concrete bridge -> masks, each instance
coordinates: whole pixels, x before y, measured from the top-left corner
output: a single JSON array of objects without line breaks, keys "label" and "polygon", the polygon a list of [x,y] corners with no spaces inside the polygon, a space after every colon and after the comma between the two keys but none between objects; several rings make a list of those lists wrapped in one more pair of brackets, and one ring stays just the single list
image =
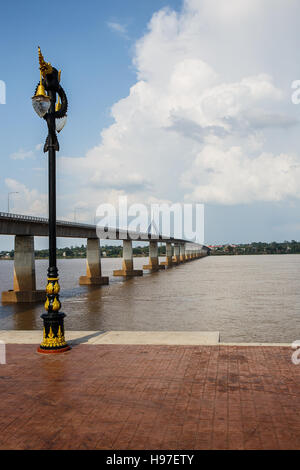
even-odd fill
[{"label": "concrete bridge", "polygon": [[[126,279],[135,276],[142,276],[144,270],[155,272],[161,269],[171,268],[185,262],[208,256],[209,250],[206,246],[171,237],[167,238],[159,234],[154,236],[150,233],[129,232],[125,230],[98,227],[94,225],[64,221],[57,221],[57,237],[82,238],[87,239],[87,259],[86,276],[79,277],[79,285],[99,285],[108,284],[110,278],[102,276],[100,242],[97,233],[100,229],[103,233],[108,232],[109,236],[105,239],[123,240],[123,252],[122,269],[113,271],[114,276],[119,276]],[[34,253],[34,236],[48,236],[48,219],[44,218],[0,212],[0,235],[13,235],[15,239],[14,248],[15,252],[14,259],[14,275],[13,290],[2,292],[2,302],[29,302],[44,301],[46,292],[36,290],[35,262]],[[134,269],[132,241],[149,241],[149,263],[143,266],[143,270]],[[166,243],[166,257],[164,262],[159,263],[158,252],[158,242]],[[110,238],[113,231],[115,238]]]}]

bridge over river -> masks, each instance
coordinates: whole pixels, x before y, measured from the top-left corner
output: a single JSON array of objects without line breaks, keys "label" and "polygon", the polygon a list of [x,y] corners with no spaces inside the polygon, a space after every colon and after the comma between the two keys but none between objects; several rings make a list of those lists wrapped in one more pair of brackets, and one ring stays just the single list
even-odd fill
[{"label": "bridge over river", "polygon": [[[123,244],[123,252],[122,269],[113,271],[114,276],[128,278],[135,276],[142,276],[144,270],[155,272],[161,269],[169,269],[182,263],[207,256],[210,251],[207,247],[187,240],[168,237],[158,234],[139,232],[131,232],[124,230],[68,221],[57,221],[56,227],[57,237],[82,238],[87,239],[87,253],[86,276],[79,276],[79,285],[101,285],[109,283],[109,278],[102,276],[101,261],[100,238],[103,233],[103,239],[121,240]],[[48,219],[44,218],[0,212],[0,235],[10,235],[15,237],[14,250],[14,281],[12,290],[2,292],[2,302],[29,302],[44,301],[46,292],[36,290],[35,262],[34,251],[34,236],[48,236]],[[135,270],[134,266],[132,244],[132,240],[149,242],[149,263],[143,266],[143,270]],[[166,260],[159,264],[158,251],[158,242],[166,243]]]}]

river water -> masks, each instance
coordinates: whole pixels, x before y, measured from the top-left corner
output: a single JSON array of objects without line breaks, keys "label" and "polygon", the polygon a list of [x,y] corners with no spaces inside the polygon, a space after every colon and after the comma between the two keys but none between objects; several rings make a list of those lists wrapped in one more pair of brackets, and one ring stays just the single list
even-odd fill
[{"label": "river water", "polygon": [[[85,259],[58,260],[61,289],[62,311],[66,312],[65,328],[71,330],[109,330],[220,331],[221,341],[230,342],[291,342],[300,338],[300,255],[276,255],[252,256],[212,256],[190,262],[171,269],[124,281],[120,278],[112,278],[112,270],[121,268],[121,259],[102,258],[102,275],[110,275],[110,285],[99,287],[78,286],[79,276],[85,274]],[[44,312],[41,304],[8,304],[4,305],[0,305],[0,329],[41,329],[42,323],[39,315]],[[1,260],[0,265],[0,291],[13,288],[13,261]],[[47,260],[36,260],[37,288],[44,289],[47,267]],[[148,261],[144,258],[135,258],[134,263],[137,270]]]}]

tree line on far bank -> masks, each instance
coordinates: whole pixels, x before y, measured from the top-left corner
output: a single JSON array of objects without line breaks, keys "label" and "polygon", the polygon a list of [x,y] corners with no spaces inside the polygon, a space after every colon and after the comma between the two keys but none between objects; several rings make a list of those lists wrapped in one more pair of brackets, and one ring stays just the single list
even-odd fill
[{"label": "tree line on far bank", "polygon": [[[290,241],[265,243],[267,242],[254,242],[246,244],[229,244],[209,246],[210,250],[210,255],[241,255],[264,254],[291,254],[300,253],[300,242],[294,240]],[[86,258],[86,248],[85,244],[80,246],[74,246],[57,249],[57,256],[59,259],[70,258]],[[101,246],[101,257],[122,257],[122,246],[110,245]],[[134,256],[146,257],[149,256],[149,245],[133,247],[133,252]],[[38,259],[47,259],[49,256],[49,252],[48,248],[43,250],[35,250],[35,257]],[[0,251],[0,259],[14,259],[14,250],[9,251]],[[159,256],[165,256],[166,252],[165,244],[159,244],[158,249]]]},{"label": "tree line on far bank", "polygon": [[[74,246],[62,248],[57,248],[57,258],[61,259],[68,258],[86,258],[86,248],[85,244],[80,246]],[[101,247],[101,257],[122,257],[122,246],[110,246],[106,245]],[[133,252],[134,256],[146,257],[149,256],[149,246],[138,246],[133,248]],[[49,249],[44,249],[42,250],[35,250],[35,259],[47,259],[49,256]],[[0,258],[9,259],[14,259],[14,250],[8,251],[0,251]],[[159,256],[164,256],[166,252],[165,245],[161,246],[159,244],[158,248]]]},{"label": "tree line on far bank", "polygon": [[216,245],[210,247],[210,255],[236,255],[269,254],[295,254],[300,253],[300,242],[293,240],[292,241],[276,242],[267,243],[265,242],[254,242],[246,244],[236,244]]}]

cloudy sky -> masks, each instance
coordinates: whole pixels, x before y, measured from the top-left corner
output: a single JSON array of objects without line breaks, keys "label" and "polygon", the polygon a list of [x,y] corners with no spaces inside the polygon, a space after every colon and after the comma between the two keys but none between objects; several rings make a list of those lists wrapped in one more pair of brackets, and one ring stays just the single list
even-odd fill
[{"label": "cloudy sky", "polygon": [[[300,239],[300,163],[299,126],[300,106],[292,103],[293,82],[300,79],[300,65],[298,52],[300,5],[296,0],[209,0],[160,1],[118,0],[110,2],[88,0],[79,6],[72,1],[53,1],[61,13],[39,22],[38,1],[20,2],[16,19],[14,5],[4,7],[4,27],[1,31],[0,54],[1,59],[0,78],[7,83],[7,104],[0,105],[1,137],[0,209],[7,211],[7,193],[14,190],[20,194],[11,195],[11,212],[47,216],[47,165],[41,147],[46,131],[44,123],[37,118],[31,109],[30,97],[38,77],[36,48],[40,45],[47,61],[62,69],[62,83],[68,93],[70,108],[67,126],[60,135],[61,150],[58,155],[58,217],[74,220],[74,210],[77,220],[92,222],[97,206],[104,202],[117,202],[119,196],[127,195],[130,202],[147,203],[156,202],[205,203],[205,243],[217,243]],[[0,249],[11,247],[12,241],[2,236]],[[53,37],[49,30],[54,21]]]}]

